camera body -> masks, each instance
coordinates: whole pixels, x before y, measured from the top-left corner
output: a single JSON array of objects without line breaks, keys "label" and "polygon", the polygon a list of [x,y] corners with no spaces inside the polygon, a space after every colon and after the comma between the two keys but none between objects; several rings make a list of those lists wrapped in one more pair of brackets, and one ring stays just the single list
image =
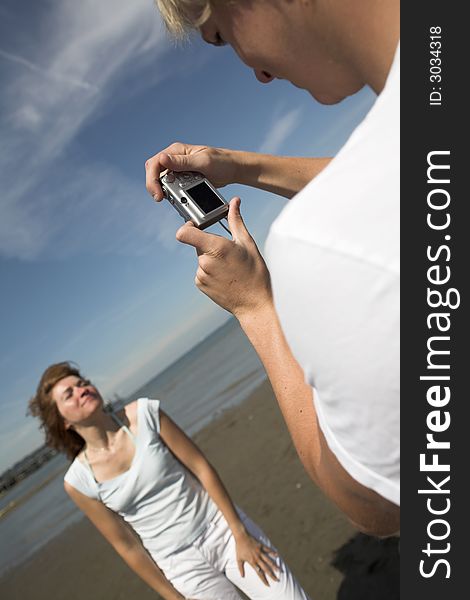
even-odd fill
[{"label": "camera body", "polygon": [[212,184],[199,172],[184,172],[166,171],[159,176],[164,195],[185,221],[191,221],[200,229],[204,229],[226,217],[228,213],[229,205]]}]

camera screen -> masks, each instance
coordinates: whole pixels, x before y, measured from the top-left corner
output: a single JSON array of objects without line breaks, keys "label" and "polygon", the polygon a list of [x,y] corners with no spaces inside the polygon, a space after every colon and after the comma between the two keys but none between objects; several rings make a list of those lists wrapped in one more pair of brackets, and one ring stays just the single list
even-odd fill
[{"label": "camera screen", "polygon": [[223,203],[210,187],[204,181],[191,188],[186,190],[186,194],[191,196],[204,213],[207,214],[219,207],[224,205]]}]

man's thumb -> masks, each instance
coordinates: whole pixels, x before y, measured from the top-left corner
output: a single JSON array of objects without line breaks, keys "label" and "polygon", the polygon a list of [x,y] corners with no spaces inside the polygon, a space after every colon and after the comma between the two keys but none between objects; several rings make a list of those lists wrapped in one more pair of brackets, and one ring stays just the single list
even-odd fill
[{"label": "man's thumb", "polygon": [[251,238],[251,237],[244,223],[243,219],[241,215],[240,208],[241,201],[239,197],[234,197],[230,202],[228,217],[228,221],[231,232],[234,239],[246,239],[247,237]]}]

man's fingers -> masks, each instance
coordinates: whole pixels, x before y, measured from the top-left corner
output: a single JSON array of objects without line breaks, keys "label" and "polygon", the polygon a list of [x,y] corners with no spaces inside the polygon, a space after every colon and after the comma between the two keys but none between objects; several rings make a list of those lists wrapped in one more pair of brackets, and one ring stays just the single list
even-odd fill
[{"label": "man's fingers", "polygon": [[159,159],[158,160],[159,155],[157,155],[147,160],[145,164],[146,176],[146,188],[149,193],[156,201],[160,201],[164,198],[163,191],[160,184],[159,176],[161,171],[165,169],[161,167]]},{"label": "man's fingers", "polygon": [[240,560],[237,561],[239,570],[241,577],[245,577],[244,564],[244,562]]},{"label": "man's fingers", "polygon": [[202,254],[212,254],[219,244],[222,238],[213,234],[206,233],[200,230],[191,222],[187,222],[186,224],[179,228],[176,234],[176,239],[180,242],[194,247],[199,255]]},{"label": "man's fingers", "polygon": [[161,153],[159,159],[162,166],[166,169],[177,171],[188,171],[195,170],[193,163],[192,157],[191,155],[177,154]]},{"label": "man's fingers", "polygon": [[[167,152],[161,152],[146,161],[145,165],[146,173],[146,187],[151,196],[157,201],[163,200],[164,196],[159,177],[162,172],[168,169],[178,171],[191,170],[195,170],[190,163],[191,156],[183,154],[170,154]],[[175,144],[172,148],[176,153],[179,145]]]},{"label": "man's fingers", "polygon": [[168,151],[162,151],[146,161],[145,165],[146,173],[146,187],[151,196],[157,201],[163,200],[164,196],[159,177],[162,172],[166,170],[183,171],[199,171],[205,166],[203,165],[204,159],[198,153],[186,154],[184,144],[176,143],[168,148]]}]

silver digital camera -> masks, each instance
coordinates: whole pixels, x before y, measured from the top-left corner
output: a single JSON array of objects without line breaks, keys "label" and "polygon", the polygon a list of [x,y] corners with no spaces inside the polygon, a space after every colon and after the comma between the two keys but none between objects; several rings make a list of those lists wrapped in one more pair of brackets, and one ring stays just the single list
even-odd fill
[{"label": "silver digital camera", "polygon": [[191,221],[200,229],[204,229],[226,217],[228,213],[229,205],[212,184],[199,172],[186,172],[166,171],[159,176],[164,195],[170,203],[186,221]]}]

